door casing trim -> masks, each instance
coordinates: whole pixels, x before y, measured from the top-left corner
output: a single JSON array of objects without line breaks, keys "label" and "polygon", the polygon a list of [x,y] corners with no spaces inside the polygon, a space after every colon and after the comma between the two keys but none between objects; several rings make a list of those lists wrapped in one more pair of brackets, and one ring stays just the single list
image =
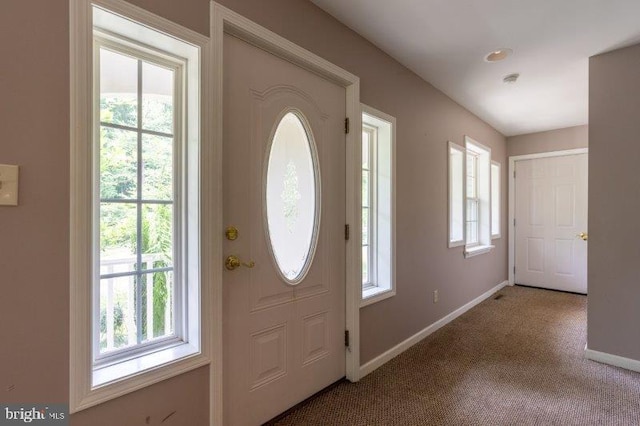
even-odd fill
[{"label": "door casing trim", "polygon": [[578,148],[576,149],[554,151],[514,156],[509,156],[508,177],[508,279],[509,285],[515,285],[515,279],[514,268],[515,266],[515,228],[514,224],[515,216],[515,162],[520,161],[534,159],[566,156],[584,154],[588,154],[588,148]]},{"label": "door casing trim", "polygon": [[[213,229],[223,230],[222,215],[222,194],[223,92],[223,39],[225,33],[232,35],[303,68],[312,71],[346,88],[346,114],[349,119],[351,130],[346,136],[346,223],[351,224],[352,234],[350,240],[346,242],[346,265],[345,326],[350,335],[350,345],[346,351],[346,378],[354,383],[360,379],[359,322],[359,307],[361,296],[360,246],[361,232],[359,207],[360,203],[360,170],[356,167],[361,161],[361,141],[357,129],[361,128],[360,82],[358,77],[212,0],[210,4],[211,28],[210,56],[212,61],[212,78],[211,82],[213,105],[211,113],[213,133],[212,137],[215,162],[211,165],[215,171],[216,184],[211,199],[214,204]],[[215,280],[212,293],[213,316],[212,321],[212,362],[210,368],[210,425],[223,425],[223,381],[222,276],[218,275],[219,279]],[[222,259],[222,232],[214,233],[213,252],[216,259]]]}]

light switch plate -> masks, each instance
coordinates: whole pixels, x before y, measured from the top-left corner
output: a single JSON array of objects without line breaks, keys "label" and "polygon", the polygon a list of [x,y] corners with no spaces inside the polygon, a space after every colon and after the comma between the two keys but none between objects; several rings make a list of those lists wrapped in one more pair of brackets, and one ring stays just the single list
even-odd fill
[{"label": "light switch plate", "polygon": [[16,165],[8,165],[0,164],[0,206],[4,205],[7,206],[18,206],[18,189],[19,167]]}]

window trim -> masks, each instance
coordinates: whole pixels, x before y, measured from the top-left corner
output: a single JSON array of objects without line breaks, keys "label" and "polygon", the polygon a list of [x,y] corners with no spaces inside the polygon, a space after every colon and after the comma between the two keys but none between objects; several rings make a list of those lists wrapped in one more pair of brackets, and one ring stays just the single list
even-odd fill
[{"label": "window trim", "polygon": [[377,282],[377,263],[375,253],[377,246],[377,214],[375,214],[377,206],[377,187],[376,183],[377,163],[377,146],[378,128],[369,124],[363,123],[363,132],[369,133],[369,167],[367,171],[369,172],[369,183],[368,187],[369,197],[369,204],[366,208],[363,204],[362,209],[367,208],[369,213],[368,220],[368,255],[367,264],[369,272],[368,275],[369,280],[366,284],[363,282],[363,293],[370,289],[373,290],[378,287]]},{"label": "window trim", "polygon": [[[369,286],[364,288],[362,284],[362,276],[360,281],[361,285],[361,295],[360,304],[361,308],[394,296],[396,292],[396,223],[395,219],[396,207],[396,119],[392,116],[362,103],[362,126],[376,127],[372,120],[389,126],[390,181],[390,214],[389,225],[391,255],[388,275],[389,283],[383,286],[379,284],[380,280],[378,273],[376,273],[376,285]],[[362,136],[360,132],[359,143],[358,168],[362,177]],[[370,155],[370,160],[375,157],[376,165],[379,165],[379,157],[377,152],[381,143],[378,132],[376,143],[376,153]],[[378,183],[375,184],[375,206],[379,203]],[[379,237],[377,229],[375,235],[377,248],[379,244]],[[376,218],[375,223],[376,229],[379,224]],[[376,260],[376,269],[380,266]],[[371,257],[378,257],[372,253]],[[362,204],[360,199],[360,212]],[[359,222],[361,227],[361,216]],[[360,180],[360,189],[362,184]]]},{"label": "window trim", "polygon": [[[199,275],[200,285],[197,291],[188,293],[189,303],[198,303],[199,309],[196,323],[188,322],[189,334],[195,336],[192,347],[181,345],[182,352],[173,347],[137,358],[132,374],[116,381],[99,385],[93,385],[92,348],[92,294],[94,263],[92,225],[93,176],[93,145],[86,142],[93,139],[93,80],[92,71],[94,30],[93,25],[93,5],[106,10],[115,15],[139,24],[155,32],[163,33],[163,39],[171,45],[167,50],[186,43],[196,49],[199,65],[187,69],[188,78],[197,77],[201,87],[192,84],[188,89],[195,114],[189,116],[187,124],[189,128],[187,147],[188,154],[199,156],[202,162],[210,158],[212,149],[208,140],[213,133],[207,120],[200,122],[200,116],[208,111],[212,103],[207,90],[210,78],[208,38],[121,0],[69,0],[70,14],[70,149],[71,154],[70,169],[70,413],[76,412],[210,363],[211,345],[211,283],[220,275],[213,269],[220,263],[211,258],[212,243],[215,239],[211,225],[195,223],[187,236],[192,247],[197,247],[195,257],[190,260],[196,266],[201,264]],[[211,204],[214,195],[207,191],[216,172],[207,168],[194,167],[188,173],[196,177],[202,192],[196,200],[201,217],[217,216]],[[193,191],[196,187],[191,186],[184,190]],[[200,262],[200,258],[205,256],[207,261]],[[196,240],[191,237],[195,232]]]},{"label": "window trim", "polygon": [[[501,206],[502,195],[501,172],[501,164],[493,159],[491,163],[490,175],[491,179],[490,185],[491,191],[491,240],[497,239],[501,238],[502,204]],[[493,172],[494,168],[497,168],[496,190],[497,194],[494,191],[494,176]],[[497,232],[493,232],[496,230],[493,228],[494,220],[497,215]]]},{"label": "window trim", "polygon": [[[466,242],[466,208],[465,204],[466,196],[466,148],[448,140],[447,158],[448,170],[448,248],[464,246]],[[460,178],[461,192],[462,221],[460,225],[462,238],[454,240],[452,239],[453,217],[454,212],[453,205],[455,201],[454,192],[454,181],[455,175],[454,171],[452,151],[457,151],[462,155],[461,174]]]}]

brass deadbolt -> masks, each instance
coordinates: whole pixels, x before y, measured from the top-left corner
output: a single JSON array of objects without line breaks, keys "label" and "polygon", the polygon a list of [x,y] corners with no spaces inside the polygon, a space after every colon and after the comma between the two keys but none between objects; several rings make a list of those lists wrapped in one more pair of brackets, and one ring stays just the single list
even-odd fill
[{"label": "brass deadbolt", "polygon": [[237,228],[233,226],[229,226],[225,231],[225,234],[227,239],[232,241],[237,239],[238,237],[238,230]]}]

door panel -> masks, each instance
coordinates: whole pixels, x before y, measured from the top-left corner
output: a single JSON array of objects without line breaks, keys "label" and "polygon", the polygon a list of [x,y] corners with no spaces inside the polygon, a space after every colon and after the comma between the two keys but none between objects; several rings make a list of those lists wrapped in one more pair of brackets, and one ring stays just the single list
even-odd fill
[{"label": "door panel", "polygon": [[[225,425],[253,425],[265,422],[345,375],[345,350],[343,342],[345,323],[345,245],[343,228],[345,221],[345,139],[343,121],[345,116],[346,94],[344,88],[234,37],[225,34],[224,45],[224,225],[238,227],[238,239],[224,243],[224,255],[236,255],[245,263],[256,262],[253,268],[243,266],[223,274],[224,311],[223,315],[224,363],[223,387]],[[319,221],[315,251],[307,272],[299,283],[291,285],[280,272],[270,244],[266,214],[266,196],[282,197],[290,239],[295,237],[297,222],[309,194],[300,190],[304,185],[302,172],[293,160],[281,165],[283,184],[277,191],[266,189],[271,144],[278,124],[287,111],[293,111],[301,118],[317,154],[316,187],[318,191]]]},{"label": "door panel", "polygon": [[587,154],[564,156],[519,161],[515,163],[516,176],[515,183],[515,213],[516,217],[515,238],[515,283],[581,293],[587,293],[586,271],[587,263],[587,243],[577,236],[582,232],[587,232]]},{"label": "door panel", "polygon": [[544,238],[528,238],[527,255],[527,271],[534,273],[544,273],[545,256],[544,249]]}]

